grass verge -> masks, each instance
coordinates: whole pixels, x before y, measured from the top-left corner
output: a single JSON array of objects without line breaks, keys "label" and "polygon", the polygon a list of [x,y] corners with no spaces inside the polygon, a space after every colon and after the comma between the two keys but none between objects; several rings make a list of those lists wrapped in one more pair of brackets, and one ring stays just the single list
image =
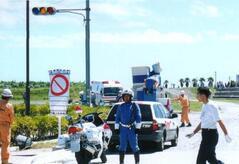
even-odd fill
[{"label": "grass verge", "polygon": [[36,149],[47,148],[52,148],[57,145],[57,140],[52,140],[48,141],[44,141],[34,142],[32,145],[32,149]]},{"label": "grass verge", "polygon": [[[201,111],[202,103],[201,103],[197,101],[190,101],[190,111],[198,112]],[[181,107],[180,103],[173,101],[172,102],[172,106],[174,110],[174,111],[179,112],[181,112]]]}]

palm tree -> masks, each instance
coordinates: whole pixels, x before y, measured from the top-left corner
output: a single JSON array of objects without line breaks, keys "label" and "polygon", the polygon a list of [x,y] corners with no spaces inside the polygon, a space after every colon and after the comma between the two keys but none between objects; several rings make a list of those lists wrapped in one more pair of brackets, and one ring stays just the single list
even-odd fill
[{"label": "palm tree", "polygon": [[210,77],[206,80],[208,80],[208,85],[209,87],[213,87],[213,85],[214,79],[211,77]]},{"label": "palm tree", "polygon": [[187,84],[185,84],[188,89],[190,81],[190,80],[187,76],[187,78],[185,78],[185,83]]},{"label": "palm tree", "polygon": [[180,82],[180,86],[183,87],[184,85],[184,79],[181,78],[179,81]]},{"label": "palm tree", "polygon": [[168,88],[168,85],[169,81],[167,80],[165,80],[164,83],[165,88]]},{"label": "palm tree", "polygon": [[198,81],[195,77],[193,80],[192,78],[193,87],[197,87],[198,85]]},{"label": "palm tree", "polygon": [[205,87],[204,86],[205,79],[201,77],[199,80],[200,84],[201,87]]}]

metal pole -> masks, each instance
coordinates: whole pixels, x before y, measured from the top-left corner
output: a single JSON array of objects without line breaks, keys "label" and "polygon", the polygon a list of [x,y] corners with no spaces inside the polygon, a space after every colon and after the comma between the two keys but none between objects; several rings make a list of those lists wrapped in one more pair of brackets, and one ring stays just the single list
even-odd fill
[{"label": "metal pole", "polygon": [[215,70],[215,88],[217,88],[217,72]]},{"label": "metal pole", "polygon": [[26,0],[26,86],[25,99],[26,99],[25,103],[26,111],[25,110],[26,115],[29,115],[30,113],[30,95],[29,78],[29,0]]},{"label": "metal pole", "polygon": [[86,58],[85,56],[86,64],[86,96],[90,97],[89,98],[89,105],[91,105],[91,96],[90,79],[90,22],[89,24],[90,20],[90,9],[89,0],[86,0],[86,16],[85,33],[85,52]]}]

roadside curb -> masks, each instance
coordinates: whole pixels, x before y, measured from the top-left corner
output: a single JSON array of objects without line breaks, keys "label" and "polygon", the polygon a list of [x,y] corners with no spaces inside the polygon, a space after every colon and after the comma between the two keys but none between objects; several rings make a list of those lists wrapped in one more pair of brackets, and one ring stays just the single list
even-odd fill
[{"label": "roadside curb", "polygon": [[12,146],[14,147],[10,147],[10,152],[15,152],[20,150],[18,146]]}]

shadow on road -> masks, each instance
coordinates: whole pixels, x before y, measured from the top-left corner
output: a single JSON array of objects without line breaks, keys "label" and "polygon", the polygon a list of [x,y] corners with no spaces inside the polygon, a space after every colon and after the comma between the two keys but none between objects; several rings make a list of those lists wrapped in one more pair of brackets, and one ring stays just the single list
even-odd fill
[{"label": "shadow on road", "polygon": [[[157,152],[159,152],[159,150],[155,144],[153,143],[146,143],[148,144],[144,144],[139,146],[140,148],[140,153],[143,154],[151,154]],[[120,152],[118,151],[119,145],[117,145],[115,149],[111,149],[107,151],[107,152],[108,155],[113,154],[111,155],[115,154],[117,154]],[[128,154],[132,154],[131,148],[128,145],[126,153]],[[168,149],[172,146],[167,144],[164,146],[164,150]]]}]

